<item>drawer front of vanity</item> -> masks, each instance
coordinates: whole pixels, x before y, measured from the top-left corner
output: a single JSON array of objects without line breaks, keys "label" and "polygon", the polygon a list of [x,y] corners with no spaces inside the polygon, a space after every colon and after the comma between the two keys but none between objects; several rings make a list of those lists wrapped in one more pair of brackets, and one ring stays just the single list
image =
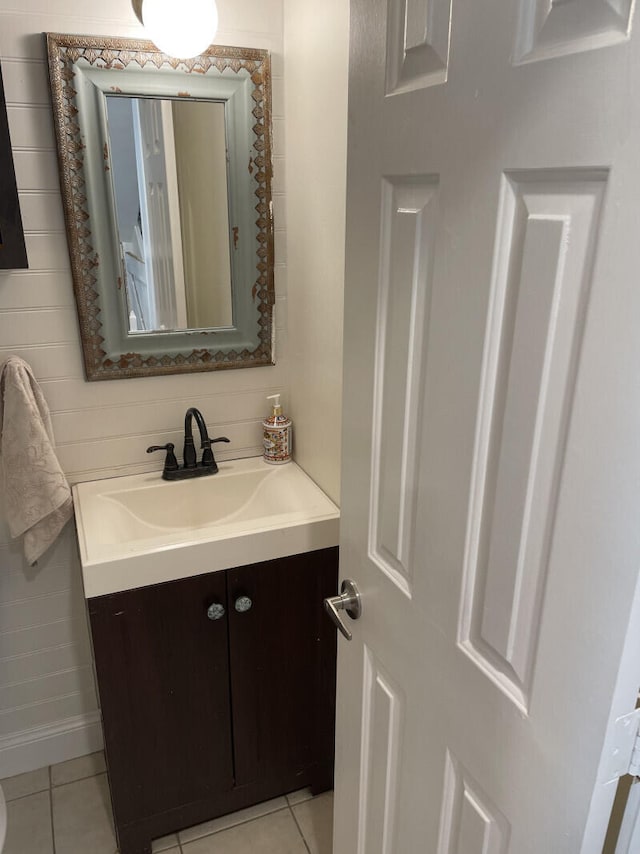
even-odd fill
[{"label": "drawer front of vanity", "polygon": [[233,789],[229,684],[229,660],[227,619],[212,619],[216,604],[227,605],[226,573],[222,572],[124,592],[88,600],[104,728],[106,753],[116,823],[121,825]]}]

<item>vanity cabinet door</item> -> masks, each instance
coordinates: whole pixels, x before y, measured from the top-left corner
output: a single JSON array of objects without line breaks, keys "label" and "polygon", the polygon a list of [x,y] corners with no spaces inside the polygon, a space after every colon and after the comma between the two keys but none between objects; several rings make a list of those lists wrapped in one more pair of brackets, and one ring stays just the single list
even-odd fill
[{"label": "vanity cabinet door", "polygon": [[336,632],[324,613],[323,600],[337,591],[338,549],[332,548],[229,570],[228,578],[231,687],[236,785],[273,782],[280,792],[309,785],[319,792],[332,786],[334,738]]},{"label": "vanity cabinet door", "polygon": [[231,790],[233,786],[229,684],[228,634],[226,614],[212,620],[206,612],[213,603],[226,604],[226,573],[221,572],[96,598],[89,603],[113,805],[117,824],[122,825]]}]

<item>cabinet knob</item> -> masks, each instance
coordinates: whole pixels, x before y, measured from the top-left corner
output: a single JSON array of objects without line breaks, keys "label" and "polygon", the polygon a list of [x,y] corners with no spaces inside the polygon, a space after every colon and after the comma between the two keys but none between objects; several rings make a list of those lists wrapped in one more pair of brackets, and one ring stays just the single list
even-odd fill
[{"label": "cabinet knob", "polygon": [[246,612],[251,609],[252,605],[252,600],[247,596],[241,596],[235,600],[235,610],[240,613]]},{"label": "cabinet knob", "polygon": [[207,610],[207,616],[210,620],[214,621],[219,620],[225,615],[225,609],[223,605],[219,603],[212,603]]}]

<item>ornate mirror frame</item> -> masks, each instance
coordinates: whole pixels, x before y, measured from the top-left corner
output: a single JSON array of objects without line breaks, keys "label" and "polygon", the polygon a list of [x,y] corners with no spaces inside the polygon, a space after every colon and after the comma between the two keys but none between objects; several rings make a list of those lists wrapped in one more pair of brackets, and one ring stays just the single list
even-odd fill
[{"label": "ornate mirror frame", "polygon": [[[63,203],[87,380],[112,379],[273,365],[273,230],[271,196],[271,78],[269,54],[266,50],[213,46],[202,55],[189,60],[178,60],[161,53],[150,41],[46,33],[49,68]],[[112,93],[144,96],[222,100],[231,92],[247,111],[244,144],[238,152],[228,154],[244,194],[237,217],[241,239],[237,240],[238,229],[234,229],[234,245],[240,252],[235,264],[241,279],[234,282],[234,320],[231,328],[186,330],[129,335],[126,326],[126,302],[122,293],[124,273],[118,247],[117,226],[109,165],[110,159],[105,97]]]}]

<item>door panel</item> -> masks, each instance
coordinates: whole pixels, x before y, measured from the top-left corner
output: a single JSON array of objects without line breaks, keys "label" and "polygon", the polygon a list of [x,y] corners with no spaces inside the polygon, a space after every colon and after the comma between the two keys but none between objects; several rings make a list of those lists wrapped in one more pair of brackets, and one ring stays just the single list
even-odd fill
[{"label": "door panel", "polygon": [[373,439],[370,554],[373,560],[408,596],[411,592],[412,549],[415,517],[415,481],[418,447],[418,433],[423,407],[424,358],[431,297],[432,236],[437,204],[437,182],[428,177],[384,179],[382,189],[381,273],[378,294],[378,308]]},{"label": "door panel", "polygon": [[352,0],[346,280],[341,575],[357,581],[364,613],[353,626],[354,642],[339,644],[335,854],[370,851],[523,854],[595,854],[601,846],[614,788],[599,763],[611,721],[634,708],[638,678],[620,670],[638,582],[640,483],[639,289],[640,245],[637,236],[637,200],[640,196],[640,103],[628,81],[640,80],[640,49],[629,31],[631,5],[625,2],[470,3]]},{"label": "door panel", "polygon": [[618,0],[614,3],[603,0],[588,0],[584,2],[569,1],[550,3],[546,0],[520,0],[520,17],[516,40],[515,63],[528,62],[590,50],[626,41],[629,36],[634,0]]},{"label": "door panel", "polygon": [[446,757],[443,791],[443,804],[437,854],[507,854],[509,839],[509,824],[498,808],[488,800],[486,795],[455,758],[449,752]]},{"label": "door panel", "polygon": [[359,846],[357,854],[393,854],[398,793],[398,766],[400,758],[400,745],[404,723],[404,698],[401,690],[385,672],[370,650],[365,649],[362,721],[362,754],[360,774],[361,808],[360,818],[362,826],[359,832]]},{"label": "door panel", "polygon": [[498,219],[488,335],[490,346],[483,369],[478,418],[479,426],[472,473],[473,493],[469,516],[459,641],[466,652],[527,712],[533,674],[537,629],[541,621],[542,593],[551,544],[577,360],[580,348],[607,174],[599,169],[589,173],[529,173],[504,177]]},{"label": "door panel", "polygon": [[388,12],[387,60],[386,93],[391,94],[409,91],[437,84],[447,80],[451,15],[451,0],[390,0]]}]

